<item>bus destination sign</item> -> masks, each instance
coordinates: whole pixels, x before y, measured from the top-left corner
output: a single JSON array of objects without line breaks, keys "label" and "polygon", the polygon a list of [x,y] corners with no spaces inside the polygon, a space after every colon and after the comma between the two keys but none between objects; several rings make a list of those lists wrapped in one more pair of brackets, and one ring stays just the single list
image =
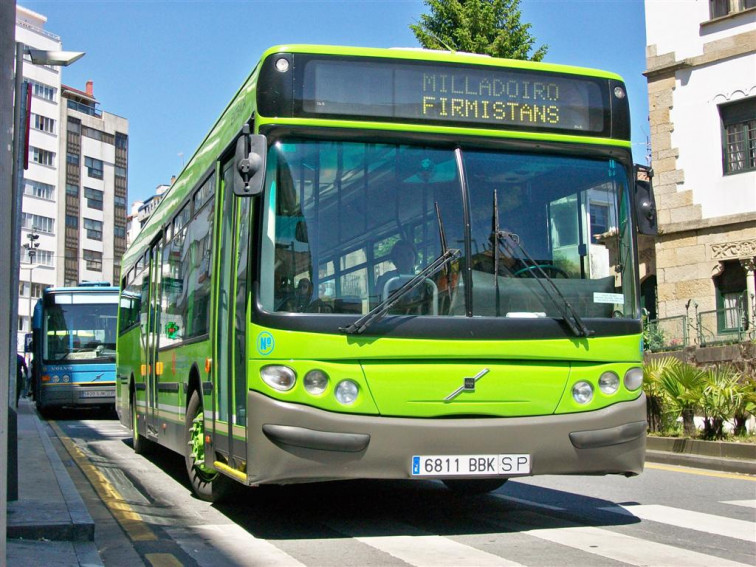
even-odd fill
[{"label": "bus destination sign", "polygon": [[308,114],[340,116],[369,117],[464,125],[475,124],[491,127],[599,133],[605,130],[605,91],[599,79],[493,67],[430,66],[403,62],[371,61],[366,62],[323,60],[314,59],[307,63],[304,76],[302,109]]}]

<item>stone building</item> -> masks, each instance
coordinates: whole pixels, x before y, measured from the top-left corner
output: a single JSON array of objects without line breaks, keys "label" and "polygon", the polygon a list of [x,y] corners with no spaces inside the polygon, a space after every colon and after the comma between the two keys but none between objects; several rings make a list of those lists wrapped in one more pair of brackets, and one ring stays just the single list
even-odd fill
[{"label": "stone building", "polygon": [[658,317],[668,336],[680,341],[687,336],[689,344],[731,339],[756,328],[754,313],[756,286],[754,259],[756,255],[756,0],[701,0],[677,2],[646,0],[647,70],[654,186],[660,233],[654,241],[641,241],[640,257],[646,264],[646,277],[641,288],[647,298],[655,286]]}]

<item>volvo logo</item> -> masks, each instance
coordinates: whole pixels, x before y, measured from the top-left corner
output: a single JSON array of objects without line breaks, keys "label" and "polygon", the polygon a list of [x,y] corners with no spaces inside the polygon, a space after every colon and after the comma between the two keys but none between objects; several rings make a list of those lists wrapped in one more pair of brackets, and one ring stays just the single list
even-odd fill
[{"label": "volvo logo", "polygon": [[485,368],[473,377],[465,377],[463,380],[463,385],[461,386],[445,398],[445,401],[450,401],[456,397],[463,392],[475,392],[475,385],[477,381],[489,372],[489,369]]}]

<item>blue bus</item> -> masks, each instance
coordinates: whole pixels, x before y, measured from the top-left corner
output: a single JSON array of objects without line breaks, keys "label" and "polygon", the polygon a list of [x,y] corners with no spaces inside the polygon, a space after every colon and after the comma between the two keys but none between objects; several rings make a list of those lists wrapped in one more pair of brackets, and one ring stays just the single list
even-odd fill
[{"label": "blue bus", "polygon": [[31,349],[33,354],[32,369],[32,388],[38,409],[42,412],[55,408],[70,407],[113,407],[115,400],[115,363],[118,297],[119,289],[107,283],[82,283],[76,287],[62,287],[46,289],[34,308]]}]

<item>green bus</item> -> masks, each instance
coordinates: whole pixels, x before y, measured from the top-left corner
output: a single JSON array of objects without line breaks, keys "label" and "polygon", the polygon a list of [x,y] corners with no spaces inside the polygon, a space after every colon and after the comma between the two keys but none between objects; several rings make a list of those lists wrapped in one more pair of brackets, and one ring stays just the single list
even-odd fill
[{"label": "green bus", "polygon": [[209,132],[124,256],[119,315],[116,406],[122,423],[131,429],[137,454],[157,443],[184,455],[194,492],[202,499],[218,500],[234,480],[249,486],[347,479],[437,479],[455,491],[490,492],[512,477],[541,474],[639,474],[644,467],[646,430],[636,234],[655,232],[654,204],[648,174],[632,164],[628,99],[622,79],[613,73],[573,67],[424,50],[288,45],[268,49]]}]

